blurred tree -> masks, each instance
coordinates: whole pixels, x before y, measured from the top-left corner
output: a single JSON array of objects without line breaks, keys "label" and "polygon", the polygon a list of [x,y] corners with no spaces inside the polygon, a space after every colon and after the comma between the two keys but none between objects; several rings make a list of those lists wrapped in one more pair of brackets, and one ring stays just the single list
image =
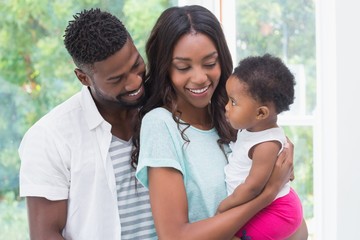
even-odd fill
[{"label": "blurred tree", "polygon": [[[315,8],[315,4],[313,0],[292,1],[278,0],[247,0],[245,1],[236,1],[236,17],[237,61],[251,55],[261,55],[269,53],[282,58],[287,65],[300,65],[304,66],[306,82],[306,114],[311,115],[316,105],[316,54]],[[313,134],[312,127],[302,126],[292,126],[285,128],[287,136],[291,139],[296,147],[295,158],[295,162],[296,180],[292,184],[301,197],[306,218],[311,218],[313,214]]]},{"label": "blurred tree", "polygon": [[[174,0],[151,0],[143,2],[132,0],[83,0],[71,1],[55,0],[51,1],[39,0],[8,0],[0,2],[0,14],[2,18],[0,24],[0,159],[0,239],[6,236],[10,239],[27,239],[26,216],[23,201],[19,198],[18,181],[18,173],[20,164],[17,149],[24,133],[31,125],[52,108],[79,90],[81,86],[73,73],[74,65],[63,44],[63,34],[69,20],[71,20],[73,15],[85,9],[98,8],[108,11],[120,18],[127,28],[140,52],[144,54],[144,45],[152,26],[161,11],[174,3]],[[151,11],[144,11],[144,9],[151,9]]]},{"label": "blurred tree", "polygon": [[[125,18],[124,22],[134,41],[140,53],[146,62],[145,45],[148,38],[151,30],[154,25],[156,20],[164,9],[170,7],[174,1],[164,0],[152,0],[142,1],[140,6],[139,1],[131,0],[133,1],[125,1],[123,9],[124,14]],[[144,9],[151,9],[151,11],[144,11]]]},{"label": "blurred tree", "polygon": [[237,61],[249,55],[261,55],[265,53],[269,53],[280,57],[288,64],[301,64],[306,66],[305,71],[307,81],[306,96],[307,104],[306,109],[308,114],[312,114],[316,104],[316,67],[315,48],[316,44],[315,17],[315,5],[314,0],[291,1],[279,0],[264,0],[260,1],[254,0],[247,0],[245,1],[236,1],[237,55]]},{"label": "blurred tree", "polygon": [[291,184],[298,194],[302,202],[304,214],[306,219],[309,219],[313,217],[313,152],[313,131],[312,127],[306,126],[288,126],[283,128],[288,138],[292,141],[295,146],[295,157],[294,162],[295,180]]},{"label": "blurred tree", "polygon": [[[163,0],[155,0],[147,1],[143,4],[133,0],[124,1],[108,0],[99,2],[94,0],[64,1],[60,0],[46,1],[9,0],[0,2],[0,12],[3,19],[0,23],[0,76],[1,82],[4,87],[0,90],[2,111],[0,117],[0,136],[1,142],[0,149],[1,165],[5,161],[1,152],[12,144],[12,150],[16,149],[23,134],[34,122],[55,106],[80,89],[81,85],[73,73],[74,66],[71,59],[63,45],[63,35],[67,24],[74,14],[81,11],[82,9],[99,7],[112,13],[120,18],[126,25],[140,51],[144,52],[144,44],[154,22],[162,10],[169,6],[169,1]],[[142,11],[145,9],[152,9],[152,11]]]}]

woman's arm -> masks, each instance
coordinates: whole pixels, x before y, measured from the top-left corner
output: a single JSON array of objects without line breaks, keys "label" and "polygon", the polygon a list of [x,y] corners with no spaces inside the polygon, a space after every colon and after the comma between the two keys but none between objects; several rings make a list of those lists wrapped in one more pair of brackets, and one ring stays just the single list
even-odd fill
[{"label": "woman's arm", "polygon": [[64,227],[65,227],[67,214],[67,200],[51,201],[45,198],[41,197],[26,197],[27,205],[29,222],[30,234],[30,239],[34,239],[41,240],[41,239],[48,240],[57,240],[64,239],[61,234]]},{"label": "woman's arm", "polygon": [[308,231],[306,223],[304,219],[303,219],[302,223],[299,228],[292,236],[287,239],[288,240],[307,240],[308,238]]},{"label": "woman's arm", "polygon": [[188,240],[197,239],[231,239],[238,229],[244,225],[247,221],[263,208],[272,202],[283,185],[289,181],[293,164],[291,156],[287,158],[285,153],[280,155],[276,162],[273,172],[266,186],[262,193],[251,201],[210,218],[193,223],[189,223],[188,216],[188,206],[185,188],[181,173],[174,169],[170,168],[149,168],[149,189],[151,206],[157,232],[159,239],[184,239]]}]

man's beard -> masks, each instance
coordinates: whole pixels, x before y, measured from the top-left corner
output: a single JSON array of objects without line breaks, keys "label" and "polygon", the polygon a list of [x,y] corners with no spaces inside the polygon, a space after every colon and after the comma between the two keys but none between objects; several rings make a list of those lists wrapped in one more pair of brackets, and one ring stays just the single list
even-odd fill
[{"label": "man's beard", "polygon": [[135,101],[133,101],[131,102],[123,100],[122,97],[132,93],[132,92],[121,93],[114,98],[118,101],[113,100],[115,99],[110,99],[105,95],[95,86],[93,86],[95,91],[91,91],[91,89],[89,89],[92,95],[96,95],[97,97],[95,98],[102,102],[102,104],[117,105],[115,106],[120,107],[126,109],[133,109],[142,107],[146,100],[146,94],[144,91],[143,94]]},{"label": "man's beard", "polygon": [[119,101],[116,102],[123,107],[126,108],[130,109],[135,108],[140,108],[145,102],[146,98],[146,94],[144,91],[143,94],[135,101],[134,102],[130,102],[122,100],[122,96],[127,95],[130,93],[120,94],[115,98]]}]

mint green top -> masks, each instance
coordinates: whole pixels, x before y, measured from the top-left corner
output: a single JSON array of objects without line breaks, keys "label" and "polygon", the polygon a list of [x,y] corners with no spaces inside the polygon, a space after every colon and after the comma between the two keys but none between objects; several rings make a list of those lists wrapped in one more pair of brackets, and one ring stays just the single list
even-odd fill
[{"label": "mint green top", "polygon": [[[227,196],[224,178],[224,167],[227,163],[226,156],[220,148],[217,142],[219,138],[216,129],[206,130],[200,130],[191,126],[184,131],[190,142],[186,143],[181,136],[177,123],[173,119],[171,113],[167,110],[163,108],[156,108],[144,116],[141,127],[139,160],[136,175],[139,181],[146,187],[148,187],[148,180],[147,167],[170,167],[178,170],[183,176],[184,183],[188,200],[190,222],[198,221],[213,216],[220,202]],[[179,125],[183,129],[186,125]]]}]

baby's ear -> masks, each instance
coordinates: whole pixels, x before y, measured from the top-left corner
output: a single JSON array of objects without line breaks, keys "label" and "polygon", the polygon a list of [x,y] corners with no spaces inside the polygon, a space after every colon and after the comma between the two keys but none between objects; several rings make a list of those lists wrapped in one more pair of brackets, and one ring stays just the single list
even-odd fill
[{"label": "baby's ear", "polygon": [[257,114],[256,118],[259,120],[261,120],[266,119],[269,115],[270,112],[268,107],[266,106],[262,106],[257,109]]}]

